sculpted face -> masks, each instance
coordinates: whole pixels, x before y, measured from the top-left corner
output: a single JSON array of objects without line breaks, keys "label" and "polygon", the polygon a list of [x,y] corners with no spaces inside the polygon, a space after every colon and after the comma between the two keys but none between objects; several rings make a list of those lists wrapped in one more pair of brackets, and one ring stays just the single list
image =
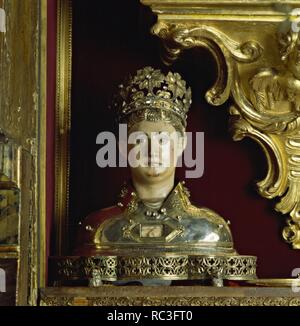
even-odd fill
[{"label": "sculpted face", "polygon": [[133,126],[128,133],[128,158],[131,169],[132,176],[137,180],[144,183],[157,183],[169,178],[173,178],[178,158],[182,153],[185,145],[184,138],[171,124],[162,121],[154,122],[146,121],[144,120],[133,125]]}]

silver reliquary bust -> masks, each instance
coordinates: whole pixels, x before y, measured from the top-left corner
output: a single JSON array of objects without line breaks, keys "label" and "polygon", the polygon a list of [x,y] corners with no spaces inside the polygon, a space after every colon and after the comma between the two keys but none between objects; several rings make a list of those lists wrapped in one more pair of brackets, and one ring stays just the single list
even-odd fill
[{"label": "silver reliquary bust", "polygon": [[115,206],[97,211],[86,217],[80,225],[79,237],[75,254],[89,272],[91,285],[99,285],[103,281],[112,281],[121,284],[132,281],[138,281],[144,284],[156,284],[163,281],[166,285],[175,280],[196,280],[211,279],[215,285],[222,285],[222,279],[233,279],[240,280],[256,278],[256,258],[251,256],[240,256],[234,248],[232,236],[228,223],[220,216],[210,209],[193,205],[190,201],[190,194],[184,182],[175,182],[175,171],[178,159],[182,154],[186,145],[186,120],[191,101],[191,89],[186,87],[186,83],[178,73],[163,73],[159,70],[148,67],[140,70],[119,87],[119,92],[114,99],[112,108],[116,114],[118,123],[127,126],[128,139],[119,140],[120,153],[128,158],[132,179],[125,183],[120,192],[120,198]]}]

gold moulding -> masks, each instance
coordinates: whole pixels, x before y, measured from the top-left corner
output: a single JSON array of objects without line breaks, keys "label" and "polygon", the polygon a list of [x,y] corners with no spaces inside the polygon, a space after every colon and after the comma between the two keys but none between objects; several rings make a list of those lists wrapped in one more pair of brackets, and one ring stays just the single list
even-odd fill
[{"label": "gold moulding", "polygon": [[288,287],[288,288],[292,287],[296,287],[300,288],[300,279],[294,278],[281,278],[283,279],[278,278],[275,278],[271,279],[264,279],[248,280],[245,282],[251,285],[267,287]]},{"label": "gold moulding", "polygon": [[[292,245],[293,249],[300,249],[300,167],[299,163],[300,151],[300,90],[299,86],[300,74],[298,63],[300,36],[298,29],[294,29],[293,12],[299,5],[299,1],[288,1],[289,10],[279,12],[274,5],[275,1],[241,0],[235,1],[221,0],[217,2],[206,0],[183,1],[175,0],[142,0],[143,4],[148,5],[157,16],[157,20],[151,32],[162,40],[162,60],[169,65],[175,62],[185,50],[202,47],[206,48],[215,59],[218,75],[215,83],[206,93],[206,101],[213,106],[221,106],[231,97],[232,104],[229,110],[230,118],[230,132],[236,142],[248,137],[258,143],[266,156],[268,171],[265,178],[257,183],[259,193],[265,198],[279,200],[274,208],[285,216],[289,215],[286,225],[282,232],[284,240]],[[278,4],[288,2],[277,0]]]},{"label": "gold moulding", "polygon": [[53,278],[53,282],[81,280],[88,280],[92,286],[95,286],[101,283],[96,281],[124,281],[152,279],[169,280],[211,280],[215,279],[234,280],[245,280],[256,279],[256,264],[257,258],[253,256],[246,256],[232,255],[228,256],[204,255],[157,255],[153,256],[106,256],[84,257],[52,257],[50,260],[50,268]]}]

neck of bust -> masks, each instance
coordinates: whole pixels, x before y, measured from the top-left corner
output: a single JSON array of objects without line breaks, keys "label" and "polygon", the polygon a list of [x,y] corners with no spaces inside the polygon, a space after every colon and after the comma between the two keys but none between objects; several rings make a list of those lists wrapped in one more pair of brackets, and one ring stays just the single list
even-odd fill
[{"label": "neck of bust", "polygon": [[132,175],[132,179],[133,185],[136,191],[138,196],[144,203],[147,207],[154,209],[159,209],[166,198],[173,189],[174,185],[175,173],[172,176],[164,180],[157,182],[150,183],[145,183],[145,181],[141,181],[133,176]]}]

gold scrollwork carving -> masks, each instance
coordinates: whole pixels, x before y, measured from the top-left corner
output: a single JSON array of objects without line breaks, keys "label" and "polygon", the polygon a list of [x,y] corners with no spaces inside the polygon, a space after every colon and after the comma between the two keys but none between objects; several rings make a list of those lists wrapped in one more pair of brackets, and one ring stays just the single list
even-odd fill
[{"label": "gold scrollwork carving", "polygon": [[[228,13],[216,11],[214,21],[205,20],[206,12],[202,6],[210,6],[207,2],[196,1],[193,9],[189,8],[194,14],[192,19],[187,18],[183,12],[179,12],[177,1],[159,4],[150,0],[142,0],[145,4],[150,5],[158,15],[158,22],[152,27],[152,32],[163,40],[163,60],[166,64],[170,64],[178,58],[183,50],[195,47],[203,47],[209,50],[216,62],[218,75],[215,84],[206,94],[206,99],[210,104],[217,106],[221,105],[231,96],[234,102],[230,109],[231,120],[231,131],[236,141],[249,137],[256,141],[262,148],[267,159],[268,172],[265,178],[257,184],[259,193],[264,197],[269,199],[281,197],[275,209],[283,214],[289,214],[287,225],[283,231],[283,238],[292,245],[294,249],[300,249],[300,104],[300,40],[298,32],[292,30],[293,23],[287,19],[287,13],[276,15],[273,7],[269,8],[270,16],[266,16],[258,6],[258,2],[252,5],[257,7],[253,12],[252,20],[270,24],[271,34],[276,34],[279,49],[274,48],[273,54],[269,53],[270,44],[276,43],[267,38],[263,39],[259,37],[260,29],[258,24],[253,25],[257,30],[248,33],[243,31],[244,35],[249,35],[249,39],[242,37],[240,31],[235,31],[229,36],[225,17]],[[239,13],[233,12],[231,17],[237,28],[240,15],[248,12],[248,3],[241,1],[241,8]],[[265,66],[267,61],[274,62],[274,66]],[[244,27],[250,22],[245,18]],[[176,15],[171,15],[172,10],[176,11]],[[219,25],[215,21],[222,21]]]},{"label": "gold scrollwork carving", "polygon": [[[300,249],[300,203],[299,199],[300,189],[300,116],[299,108],[300,76],[298,69],[299,57],[297,45],[300,44],[299,34],[290,29],[283,34],[278,32],[278,41],[282,64],[279,68],[265,68],[256,73],[249,81],[251,110],[255,111],[257,116],[253,116],[247,112],[247,106],[236,114],[233,124],[235,138],[240,139],[247,135],[256,140],[261,146],[266,154],[269,168],[266,178],[258,183],[259,192],[266,198],[282,197],[276,206],[276,211],[290,215],[286,226],[283,230],[283,236],[286,241],[292,244],[294,249]],[[290,41],[283,42],[283,38]]]},{"label": "gold scrollwork carving", "polygon": [[230,38],[224,33],[217,29],[206,25],[194,26],[189,27],[183,24],[168,24],[159,22],[152,28],[152,32],[165,41],[163,44],[165,50],[163,60],[166,64],[170,64],[178,58],[183,50],[195,47],[205,47],[210,51],[216,61],[218,72],[218,77],[214,85],[206,94],[207,102],[213,105],[222,105],[229,97],[235,71],[235,62],[250,63],[256,60],[261,56],[263,49],[257,42],[251,40],[241,44]]}]

